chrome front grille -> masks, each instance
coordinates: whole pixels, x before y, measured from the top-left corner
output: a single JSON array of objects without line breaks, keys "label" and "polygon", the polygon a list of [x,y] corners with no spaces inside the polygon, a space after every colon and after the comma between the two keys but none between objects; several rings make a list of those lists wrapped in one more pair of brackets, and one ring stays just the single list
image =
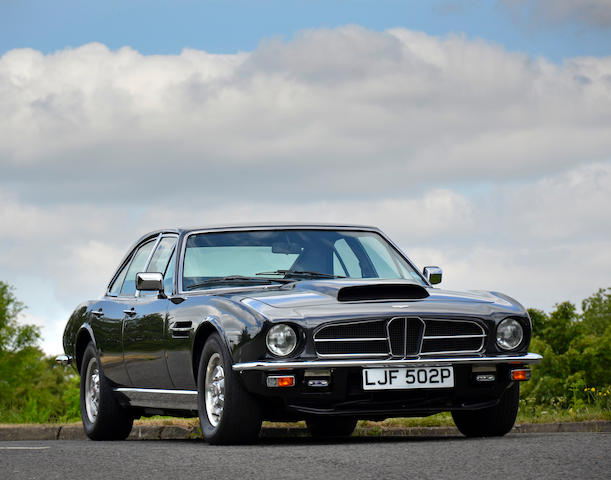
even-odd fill
[{"label": "chrome front grille", "polygon": [[314,341],[317,354],[321,357],[331,357],[342,358],[358,356],[371,357],[405,358],[422,355],[476,353],[483,350],[486,333],[483,327],[474,320],[423,319],[416,317],[397,317],[389,319],[381,319],[336,323],[323,326],[314,335]]}]

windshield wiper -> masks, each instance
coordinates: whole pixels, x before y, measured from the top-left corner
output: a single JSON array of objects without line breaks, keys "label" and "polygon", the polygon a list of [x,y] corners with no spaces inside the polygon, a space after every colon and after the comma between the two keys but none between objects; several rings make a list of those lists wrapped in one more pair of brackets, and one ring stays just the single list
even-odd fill
[{"label": "windshield wiper", "polygon": [[326,273],[320,272],[300,270],[274,270],[276,271],[264,272],[260,272],[255,275],[284,275],[285,278],[292,277],[321,278],[327,278],[332,279],[343,278],[347,278],[344,276],[334,275]]},{"label": "windshield wiper", "polygon": [[237,275],[232,275],[228,276],[211,278],[202,282],[187,286],[184,290],[190,290],[206,286],[228,284],[259,284],[264,283],[268,284],[273,282],[282,283],[286,283],[285,279],[265,278],[253,277]]}]

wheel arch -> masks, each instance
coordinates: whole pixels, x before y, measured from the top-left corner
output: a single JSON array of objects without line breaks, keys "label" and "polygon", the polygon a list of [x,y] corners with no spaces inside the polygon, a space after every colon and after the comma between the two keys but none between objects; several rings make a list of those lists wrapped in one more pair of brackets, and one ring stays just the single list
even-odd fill
[{"label": "wheel arch", "polygon": [[221,332],[221,329],[215,324],[214,319],[207,317],[202,321],[197,330],[194,337],[192,352],[192,372],[195,385],[197,385],[199,364],[202,352],[207,339],[214,333],[218,333],[223,341],[225,341],[224,336]]},{"label": "wheel arch", "polygon": [[96,343],[92,328],[89,324],[85,324],[80,327],[76,337],[74,356],[75,358],[75,365],[78,372],[81,373],[80,370],[83,356],[86,348],[89,343],[92,342],[95,348]]}]

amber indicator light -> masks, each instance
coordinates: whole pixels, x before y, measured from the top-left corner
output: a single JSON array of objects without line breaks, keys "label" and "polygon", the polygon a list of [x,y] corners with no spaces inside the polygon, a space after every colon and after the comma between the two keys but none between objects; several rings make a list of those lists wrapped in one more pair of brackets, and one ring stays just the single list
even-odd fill
[{"label": "amber indicator light", "polygon": [[531,373],[529,369],[523,369],[519,370],[512,370],[511,372],[511,376],[512,380],[517,381],[525,381],[529,379]]},{"label": "amber indicator light", "polygon": [[288,376],[286,377],[282,377],[278,378],[278,386],[281,387],[290,387],[294,385],[294,377],[292,376]]},{"label": "amber indicator light", "polygon": [[294,376],[271,376],[267,378],[267,387],[291,387],[295,385],[295,380]]}]

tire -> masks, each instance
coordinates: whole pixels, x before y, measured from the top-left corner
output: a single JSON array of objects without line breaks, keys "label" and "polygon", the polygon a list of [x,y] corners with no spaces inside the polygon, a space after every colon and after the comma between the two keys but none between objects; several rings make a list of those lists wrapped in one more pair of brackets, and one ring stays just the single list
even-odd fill
[{"label": "tire", "polygon": [[206,340],[199,363],[198,376],[198,401],[200,424],[204,439],[211,444],[241,444],[254,442],[258,437],[261,427],[262,420],[260,406],[250,393],[245,390],[236,373],[232,369],[231,357],[228,350],[218,334],[214,333]]},{"label": "tire", "polygon": [[510,432],[514,425],[517,414],[519,401],[519,383],[516,382],[504,392],[498,404],[495,406],[479,410],[469,411],[453,411],[452,416],[457,427],[462,434],[468,437],[481,437],[502,436]]},{"label": "tire", "polygon": [[353,433],[357,423],[357,419],[349,417],[311,417],[306,420],[307,427],[312,437],[318,438],[347,437]]},{"label": "tire", "polygon": [[130,434],[133,423],[133,418],[128,409],[121,407],[113,395],[111,384],[104,375],[93,343],[89,343],[85,350],[81,364],[80,395],[80,408],[85,433],[91,440],[123,440]]}]

